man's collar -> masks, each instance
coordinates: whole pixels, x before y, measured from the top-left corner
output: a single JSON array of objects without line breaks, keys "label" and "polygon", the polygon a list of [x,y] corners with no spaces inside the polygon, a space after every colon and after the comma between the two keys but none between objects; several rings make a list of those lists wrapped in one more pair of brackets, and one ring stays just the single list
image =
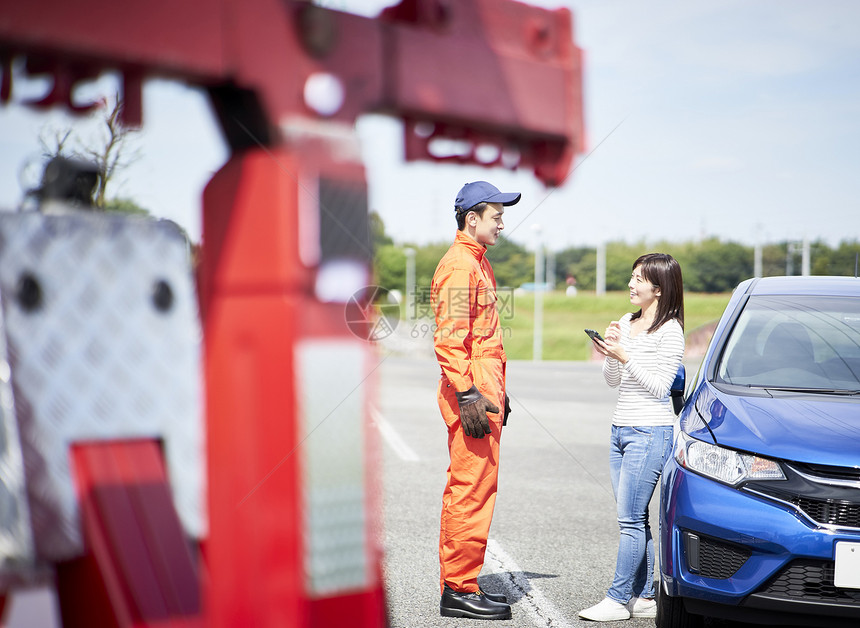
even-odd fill
[{"label": "man's collar", "polygon": [[469,251],[473,253],[476,259],[482,259],[487,250],[486,246],[481,244],[476,240],[463,231],[458,230],[455,238],[455,242],[465,246]]}]

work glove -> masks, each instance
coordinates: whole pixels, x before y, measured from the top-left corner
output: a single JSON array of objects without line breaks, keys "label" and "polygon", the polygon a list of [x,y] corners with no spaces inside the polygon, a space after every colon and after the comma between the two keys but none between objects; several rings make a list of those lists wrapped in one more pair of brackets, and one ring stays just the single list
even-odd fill
[{"label": "work glove", "polygon": [[461,424],[467,436],[481,439],[487,434],[491,433],[487,412],[497,414],[500,409],[491,402],[473,385],[468,391],[455,393],[458,401]]},{"label": "work glove", "polygon": [[504,411],[503,426],[506,426],[509,414],[510,414],[511,410],[509,398],[506,392],[505,394],[505,404]]}]

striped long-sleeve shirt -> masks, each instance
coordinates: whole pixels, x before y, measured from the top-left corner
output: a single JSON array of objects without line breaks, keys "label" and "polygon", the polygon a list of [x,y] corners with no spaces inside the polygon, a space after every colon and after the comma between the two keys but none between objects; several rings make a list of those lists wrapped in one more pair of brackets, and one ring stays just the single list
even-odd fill
[{"label": "striped long-sleeve shirt", "polygon": [[641,426],[672,425],[675,419],[669,393],[684,353],[684,335],[680,323],[674,319],[667,322],[652,333],[641,332],[634,338],[630,338],[631,320],[632,314],[628,313],[620,321],[621,342],[629,359],[625,365],[612,358],[605,358],[603,366],[604,378],[611,388],[619,387],[619,395],[613,418],[613,424],[617,426]]}]

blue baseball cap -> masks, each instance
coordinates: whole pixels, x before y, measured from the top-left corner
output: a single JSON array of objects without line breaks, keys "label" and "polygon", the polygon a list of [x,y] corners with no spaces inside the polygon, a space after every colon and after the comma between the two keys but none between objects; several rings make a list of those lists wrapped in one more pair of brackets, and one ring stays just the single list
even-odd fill
[{"label": "blue baseball cap", "polygon": [[485,181],[476,181],[464,185],[459,192],[455,201],[455,212],[459,213],[466,212],[476,205],[483,202],[494,203],[500,203],[505,206],[515,205],[520,199],[522,193],[502,193],[493,185]]}]

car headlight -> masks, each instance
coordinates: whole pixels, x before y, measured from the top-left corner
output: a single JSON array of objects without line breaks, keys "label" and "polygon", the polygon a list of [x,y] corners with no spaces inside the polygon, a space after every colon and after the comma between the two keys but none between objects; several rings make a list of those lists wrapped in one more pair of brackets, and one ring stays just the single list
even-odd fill
[{"label": "car headlight", "polygon": [[782,480],[786,479],[778,463],[769,459],[710,444],[690,437],[685,432],[680,432],[675,448],[674,456],[677,462],[685,468],[718,481],[735,486],[743,482],[754,480]]}]

